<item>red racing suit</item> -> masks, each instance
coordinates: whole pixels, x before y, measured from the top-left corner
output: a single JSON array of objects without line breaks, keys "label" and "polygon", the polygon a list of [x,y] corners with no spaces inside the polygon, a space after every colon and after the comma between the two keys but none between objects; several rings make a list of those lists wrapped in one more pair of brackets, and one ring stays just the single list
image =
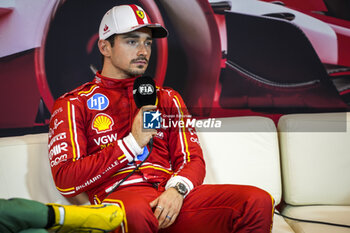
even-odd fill
[{"label": "red racing suit", "polygon": [[[56,186],[60,193],[68,198],[83,192],[87,193],[91,203],[103,200],[116,184],[131,172],[142,159],[145,148],[140,148],[131,134],[133,119],[139,110],[136,106],[133,99],[133,85],[135,78],[117,80],[103,77],[98,72],[93,81],[87,83],[70,92],[65,94],[56,101],[51,115],[49,134],[49,156],[51,169]],[[195,130],[190,124],[188,128],[175,126],[160,129],[154,138],[153,149],[149,157],[140,168],[120,186],[144,185],[151,184],[164,187],[171,187],[180,181],[186,185],[189,191],[202,183],[205,175],[205,165],[202,153]],[[183,121],[189,117],[184,103],[180,95],[172,89],[157,87],[157,110],[167,119]]]},{"label": "red racing suit", "polygon": [[[228,233],[234,232],[239,233],[269,233],[272,225],[273,201],[268,193],[252,186],[230,185],[201,185],[205,175],[205,165],[202,153],[194,127],[186,122],[191,119],[180,95],[171,89],[157,87],[157,110],[161,113],[165,123],[154,138],[153,149],[148,158],[136,172],[130,177],[114,192],[108,195],[116,184],[130,173],[146,156],[148,147],[140,148],[130,132],[134,118],[138,111],[133,99],[133,85],[135,78],[120,80],[106,78],[97,73],[94,80],[60,97],[55,103],[50,122],[49,139],[49,152],[50,164],[57,189],[66,197],[74,196],[82,192],[87,192],[91,203],[112,203],[120,206],[125,214],[122,224],[115,232],[136,233],[178,233],[211,233],[215,232]],[[174,223],[168,228],[159,230],[157,220],[149,203],[154,200],[168,188],[174,186],[178,182],[182,182],[190,191],[184,200],[180,213]],[[180,126],[180,122],[186,123]]]}]

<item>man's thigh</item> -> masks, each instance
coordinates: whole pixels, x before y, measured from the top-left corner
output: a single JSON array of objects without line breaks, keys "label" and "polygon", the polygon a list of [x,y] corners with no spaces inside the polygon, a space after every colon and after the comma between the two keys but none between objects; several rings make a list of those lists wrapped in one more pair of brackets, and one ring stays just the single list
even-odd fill
[{"label": "man's thigh", "polygon": [[123,188],[113,193],[103,200],[103,203],[117,204],[123,209],[125,217],[122,224],[121,229],[119,229],[119,232],[141,232],[139,233],[157,232],[158,226],[158,221],[155,217],[153,211],[150,206],[150,202],[157,198],[160,194],[155,188],[147,186],[134,186]]}]

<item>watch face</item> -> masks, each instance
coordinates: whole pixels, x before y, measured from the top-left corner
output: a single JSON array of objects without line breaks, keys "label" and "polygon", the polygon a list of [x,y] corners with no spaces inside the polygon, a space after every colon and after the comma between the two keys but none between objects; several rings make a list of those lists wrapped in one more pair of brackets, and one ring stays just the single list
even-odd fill
[{"label": "watch face", "polygon": [[177,183],[176,187],[179,193],[183,195],[187,193],[187,189],[185,185],[179,182],[180,183]]}]

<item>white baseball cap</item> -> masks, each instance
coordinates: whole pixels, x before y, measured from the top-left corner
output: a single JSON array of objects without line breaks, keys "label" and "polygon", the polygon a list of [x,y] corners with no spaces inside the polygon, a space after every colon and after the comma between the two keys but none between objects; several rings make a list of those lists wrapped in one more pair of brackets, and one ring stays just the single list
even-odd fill
[{"label": "white baseball cap", "polygon": [[99,39],[105,39],[114,34],[121,34],[130,32],[138,29],[143,27],[147,27],[151,29],[153,38],[160,38],[168,36],[168,31],[160,24],[156,23],[152,23],[149,17],[145,11],[141,7],[134,4],[129,5],[124,5],[116,6],[106,12],[100,24],[99,31]]}]

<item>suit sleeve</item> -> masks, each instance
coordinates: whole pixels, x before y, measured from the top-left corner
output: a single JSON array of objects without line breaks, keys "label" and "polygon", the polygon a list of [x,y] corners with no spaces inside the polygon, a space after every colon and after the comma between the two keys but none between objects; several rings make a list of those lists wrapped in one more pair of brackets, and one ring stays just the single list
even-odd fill
[{"label": "suit sleeve", "polygon": [[184,102],[181,97],[177,92],[174,92],[170,104],[170,115],[175,117],[172,120],[184,123],[182,124],[177,124],[176,128],[174,125],[170,128],[169,147],[170,157],[174,172],[173,176],[169,179],[166,185],[166,189],[175,186],[177,182],[181,182],[186,185],[186,186],[189,191],[203,182],[205,175],[205,164],[202,151],[194,125],[194,121],[188,112]]},{"label": "suit sleeve", "polygon": [[110,177],[120,169],[133,160],[142,150],[137,144],[131,134],[118,141],[111,146],[92,154],[87,154],[87,142],[84,110],[78,99],[68,99],[64,98],[56,101],[50,121],[49,138],[48,143],[49,157],[52,174],[57,188],[61,194],[67,197],[71,197],[90,189],[98,185]]}]

